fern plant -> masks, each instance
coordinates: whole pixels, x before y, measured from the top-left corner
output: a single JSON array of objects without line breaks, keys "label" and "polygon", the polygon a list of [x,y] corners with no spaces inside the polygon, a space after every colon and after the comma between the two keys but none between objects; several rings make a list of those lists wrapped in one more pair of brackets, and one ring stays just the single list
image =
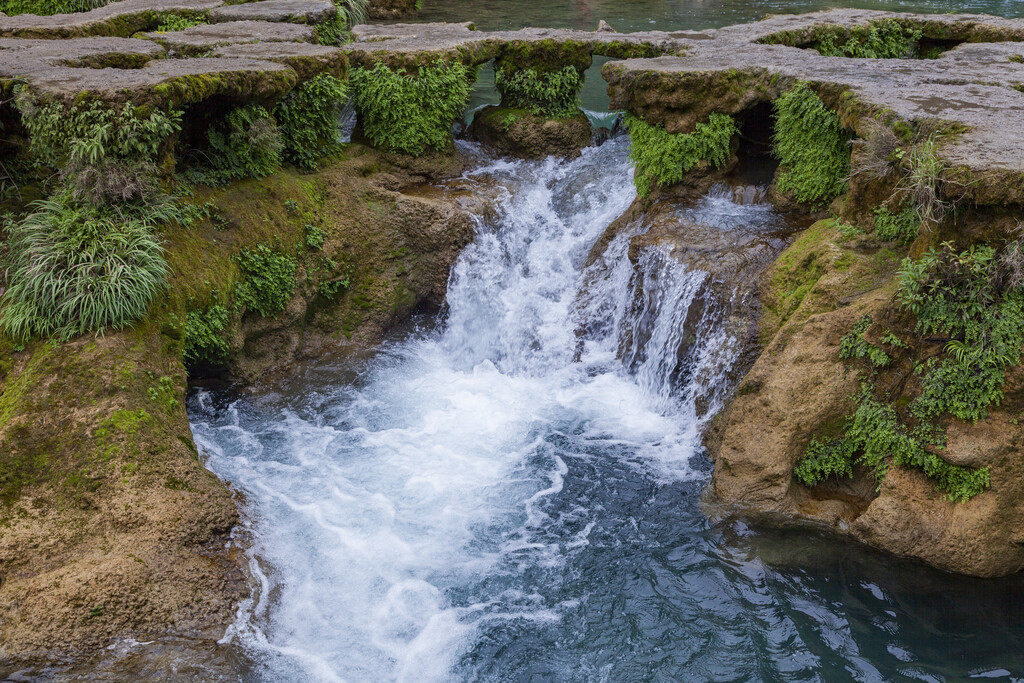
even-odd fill
[{"label": "fern plant", "polygon": [[525,109],[536,115],[554,118],[564,118],[574,116],[578,110],[578,94],[585,78],[574,66],[567,66],[560,70],[538,74],[536,69],[525,69],[509,73],[499,68],[495,73],[495,86],[501,94],[503,107]]},{"label": "fern plant", "polygon": [[306,170],[315,170],[319,159],[336,152],[339,148],[339,120],[342,107],[348,96],[348,88],[346,83],[328,73],[321,73],[287,94],[275,108],[273,114],[280,128],[283,157]]},{"label": "fern plant", "polygon": [[459,62],[448,64],[440,59],[431,64],[421,66],[415,73],[392,69],[382,62],[378,62],[373,69],[357,68],[351,73],[350,82],[363,130],[376,147],[418,156],[430,148],[441,150],[449,145],[451,138],[451,125],[462,113],[470,95],[471,70]]},{"label": "fern plant", "polygon": [[703,160],[713,167],[719,167],[728,163],[732,138],[739,131],[731,116],[712,112],[707,122],[697,124],[693,133],[675,134],[667,132],[663,126],[649,124],[640,118],[627,113],[624,121],[631,138],[630,157],[636,169],[635,182],[638,194],[642,197],[648,196],[655,185],[665,187],[682,181],[686,173]]},{"label": "fern plant", "polygon": [[828,109],[805,82],[780,96],[774,103],[776,120],[772,151],[782,164],[777,183],[779,190],[792,192],[798,201],[818,207],[823,206],[844,191],[850,167],[849,137],[835,113]]}]

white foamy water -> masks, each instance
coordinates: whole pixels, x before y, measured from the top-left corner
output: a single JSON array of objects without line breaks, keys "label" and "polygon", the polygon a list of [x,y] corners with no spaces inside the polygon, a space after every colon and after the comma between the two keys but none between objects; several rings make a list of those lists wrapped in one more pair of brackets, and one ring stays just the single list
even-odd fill
[{"label": "white foamy water", "polygon": [[435,331],[418,333],[382,348],[353,383],[322,381],[274,401],[238,400],[220,407],[209,393],[198,392],[191,404],[193,431],[210,469],[245,492],[252,569],[261,585],[226,637],[255,659],[254,679],[300,681],[437,681],[455,678],[454,669],[485,630],[503,622],[550,624],[583,599],[549,594],[528,576],[558,574],[584,548],[602,513],[599,503],[562,497],[574,462],[611,458],[658,480],[703,476],[690,469],[700,425],[694,400],[722,377],[734,357],[708,313],[697,315],[697,339],[680,352],[689,312],[707,278],[654,251],[642,255],[636,276],[627,256],[629,233],[617,237],[590,271],[583,271],[588,251],[605,229],[635,198],[625,138],[617,138],[571,162],[498,162],[471,175],[495,178],[509,188],[492,225],[481,222],[475,242],[462,254],[449,282],[447,320]]}]

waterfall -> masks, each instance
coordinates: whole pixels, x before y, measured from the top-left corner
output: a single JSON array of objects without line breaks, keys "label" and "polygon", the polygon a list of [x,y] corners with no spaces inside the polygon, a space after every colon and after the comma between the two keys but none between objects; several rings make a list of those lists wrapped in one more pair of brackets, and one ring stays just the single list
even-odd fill
[{"label": "waterfall", "polygon": [[[635,199],[626,138],[618,137],[572,161],[495,162],[470,172],[464,182],[487,181],[506,188],[491,221],[480,219],[477,237],[461,256],[450,278],[445,321],[385,343],[351,383],[339,379],[353,368],[315,368],[297,378],[287,393],[261,399],[224,397],[198,390],[190,403],[193,432],[210,468],[244,492],[251,569],[259,584],[225,639],[248,653],[256,680],[428,681],[502,678],[481,664],[498,634],[559,628],[590,599],[569,588],[614,527],[626,533],[636,518],[627,501],[668,482],[703,481],[707,474],[693,459],[699,452],[699,432],[737,350],[720,326],[722,311],[707,274],[677,261],[665,249],[647,248],[631,264],[628,241],[644,228],[633,224],[618,234],[595,262],[585,268],[588,253],[604,231]],[[599,500],[592,492],[614,484],[613,502]]]}]

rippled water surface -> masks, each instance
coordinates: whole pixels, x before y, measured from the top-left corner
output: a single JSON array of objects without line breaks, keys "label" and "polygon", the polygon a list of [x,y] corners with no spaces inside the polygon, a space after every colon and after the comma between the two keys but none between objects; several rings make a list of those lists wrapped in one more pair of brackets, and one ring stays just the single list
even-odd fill
[{"label": "rippled water surface", "polygon": [[[309,366],[283,392],[245,399],[198,389],[189,405],[195,437],[211,469],[244,492],[251,567],[261,584],[226,637],[250,662],[243,681],[835,681],[1003,679],[1024,676],[1024,588],[1018,580],[984,582],[957,578],[805,532],[791,537],[758,535],[739,525],[710,525],[699,504],[711,470],[697,434],[720,401],[739,345],[719,323],[735,302],[708,278],[652,246],[631,265],[626,253],[633,225],[588,267],[587,255],[604,230],[634,199],[625,138],[619,137],[571,162],[492,162],[465,179],[502,187],[496,215],[481,224],[450,279],[447,317],[402,332],[366,358]],[[772,230],[780,226],[766,206],[741,206],[718,195],[688,210],[687,219],[723,229]]]}]

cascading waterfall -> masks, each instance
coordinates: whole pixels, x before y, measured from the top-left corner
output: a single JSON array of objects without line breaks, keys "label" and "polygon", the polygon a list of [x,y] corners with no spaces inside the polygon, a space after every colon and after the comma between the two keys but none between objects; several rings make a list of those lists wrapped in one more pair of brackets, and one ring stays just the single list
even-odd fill
[{"label": "cascading waterfall", "polygon": [[[638,224],[623,229],[588,267],[588,251],[634,198],[626,140],[620,136],[570,162],[495,162],[468,175],[507,188],[491,223],[481,220],[476,240],[460,257],[449,284],[447,317],[438,327],[421,329],[385,344],[361,366],[309,367],[281,395],[227,399],[202,390],[194,393],[190,408],[196,439],[212,470],[244,492],[250,565],[260,584],[226,637],[252,659],[248,680],[374,681],[501,680],[613,681],[703,679],[728,671],[731,678],[761,679],[766,671],[811,672],[821,663],[811,652],[851,645],[840,632],[798,626],[810,607],[793,606],[766,577],[762,566],[721,557],[695,504],[708,472],[698,439],[702,424],[716,409],[740,345],[721,324],[729,309],[709,275],[653,245],[629,262],[629,239],[646,228]],[[742,206],[716,194],[691,211],[724,229],[774,220],[763,206]]]}]

